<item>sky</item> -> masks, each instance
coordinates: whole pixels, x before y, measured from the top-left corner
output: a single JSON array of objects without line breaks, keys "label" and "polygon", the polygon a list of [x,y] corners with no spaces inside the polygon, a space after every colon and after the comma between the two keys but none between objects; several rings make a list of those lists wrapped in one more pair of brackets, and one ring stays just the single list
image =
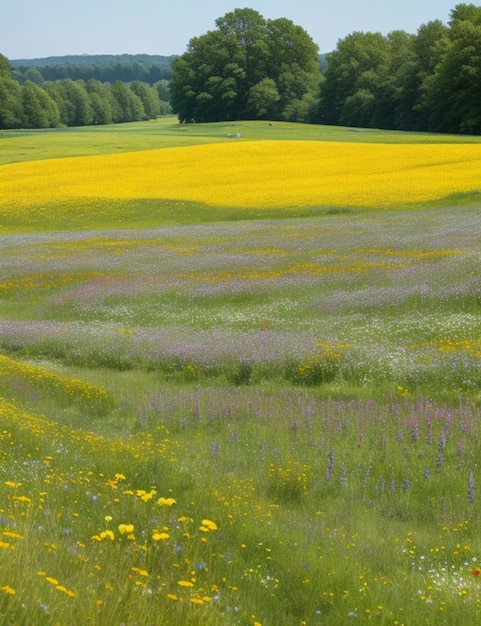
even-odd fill
[{"label": "sky", "polygon": [[438,19],[447,25],[450,12],[461,0],[206,0],[28,0],[0,0],[0,52],[10,60],[84,54],[140,54],[179,55],[185,52],[190,39],[215,29],[216,19],[235,9],[248,7],[257,10],[265,19],[287,18],[307,31],[322,53],[334,50],[338,41],[355,31],[388,33],[394,30],[403,30],[414,34],[422,24]]}]

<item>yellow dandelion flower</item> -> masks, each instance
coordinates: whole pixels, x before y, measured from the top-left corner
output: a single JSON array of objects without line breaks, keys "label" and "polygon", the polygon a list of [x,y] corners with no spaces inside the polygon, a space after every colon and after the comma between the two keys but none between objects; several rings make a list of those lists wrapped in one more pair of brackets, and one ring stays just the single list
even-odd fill
[{"label": "yellow dandelion flower", "polygon": [[56,589],[64,593],[70,597],[74,597],[76,596],[75,592],[72,591],[66,588],[62,585],[58,585],[57,584]]},{"label": "yellow dandelion flower", "polygon": [[143,569],[136,567],[131,567],[131,570],[137,573],[141,576],[145,576],[145,577],[149,576],[149,573],[144,569]]},{"label": "yellow dandelion flower", "polygon": [[8,585],[1,587],[1,590],[10,595],[14,595],[16,594],[16,590]]},{"label": "yellow dandelion flower", "polygon": [[107,538],[113,541],[115,537],[113,532],[110,530],[105,530],[100,533],[100,538],[103,539]]},{"label": "yellow dandelion flower", "polygon": [[160,497],[157,501],[157,505],[160,506],[168,506],[170,507],[178,503],[176,501],[174,498],[170,497],[166,498],[164,497]]},{"label": "yellow dandelion flower", "polygon": [[194,585],[191,581],[181,580],[176,582],[178,583],[177,584],[182,587],[193,587]]},{"label": "yellow dandelion flower", "polygon": [[164,540],[166,540],[170,538],[170,536],[168,533],[162,532],[154,531],[152,535],[152,539],[155,541]]},{"label": "yellow dandelion flower", "polygon": [[29,497],[25,496],[14,496],[14,499],[20,502],[31,503],[31,499]]},{"label": "yellow dandelion flower", "polygon": [[202,519],[202,524],[199,528],[200,530],[204,532],[213,531],[218,529],[216,523],[208,519]]},{"label": "yellow dandelion flower", "polygon": [[132,524],[119,524],[118,527],[119,532],[121,535],[130,534],[134,532],[134,525]]},{"label": "yellow dandelion flower", "polygon": [[19,534],[15,532],[9,531],[4,531],[3,530],[2,535],[10,538],[19,539],[23,539],[23,535]]}]

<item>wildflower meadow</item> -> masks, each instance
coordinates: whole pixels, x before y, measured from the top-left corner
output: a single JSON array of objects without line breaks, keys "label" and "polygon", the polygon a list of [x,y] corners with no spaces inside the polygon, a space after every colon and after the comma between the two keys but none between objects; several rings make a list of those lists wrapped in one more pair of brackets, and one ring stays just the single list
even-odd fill
[{"label": "wildflower meadow", "polygon": [[473,626],[481,621],[481,464],[481,287],[480,140],[475,138],[254,122],[180,125],[172,117],[154,121],[103,128],[2,132],[0,162],[0,619],[4,625],[200,626],[344,626],[348,624]]}]

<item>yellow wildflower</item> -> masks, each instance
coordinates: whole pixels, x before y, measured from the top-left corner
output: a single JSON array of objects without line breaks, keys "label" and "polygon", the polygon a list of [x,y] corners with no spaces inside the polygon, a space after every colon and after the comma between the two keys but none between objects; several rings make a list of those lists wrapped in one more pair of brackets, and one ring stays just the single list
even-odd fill
[{"label": "yellow wildflower", "polygon": [[121,535],[132,534],[134,531],[134,525],[132,524],[119,524],[118,527],[119,532]]},{"label": "yellow wildflower", "polygon": [[168,506],[170,507],[178,503],[176,501],[174,498],[170,497],[166,498],[167,497],[160,497],[157,501],[157,505],[160,506]]}]

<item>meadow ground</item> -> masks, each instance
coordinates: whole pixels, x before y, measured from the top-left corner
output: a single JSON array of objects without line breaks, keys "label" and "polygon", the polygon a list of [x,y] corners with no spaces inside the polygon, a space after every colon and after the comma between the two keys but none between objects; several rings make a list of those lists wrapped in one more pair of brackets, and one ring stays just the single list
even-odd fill
[{"label": "meadow ground", "polygon": [[368,624],[475,625],[481,618],[481,563],[479,442],[481,435],[481,306],[479,180],[481,145],[479,138],[426,135],[268,123],[178,125],[171,119],[95,129],[0,133],[0,185],[0,613],[3,624],[43,624],[267,626]]}]

